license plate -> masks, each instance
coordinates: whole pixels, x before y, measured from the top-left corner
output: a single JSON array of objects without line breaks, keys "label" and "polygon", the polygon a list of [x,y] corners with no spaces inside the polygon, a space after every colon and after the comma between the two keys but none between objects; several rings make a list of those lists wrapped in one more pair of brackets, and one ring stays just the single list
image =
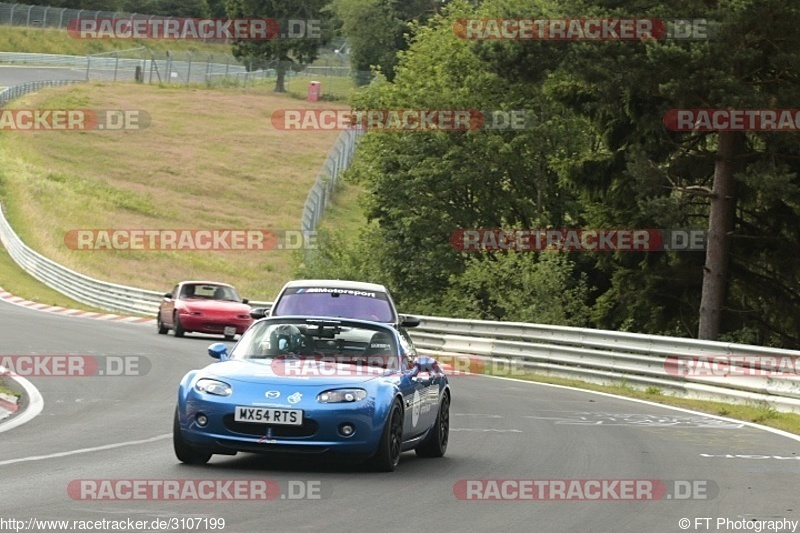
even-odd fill
[{"label": "license plate", "polygon": [[236,334],[236,327],[232,326],[228,326],[224,327],[224,335],[227,336],[232,336]]},{"label": "license plate", "polygon": [[234,421],[240,422],[286,425],[302,425],[303,411],[299,409],[283,409],[254,407],[236,406]]}]

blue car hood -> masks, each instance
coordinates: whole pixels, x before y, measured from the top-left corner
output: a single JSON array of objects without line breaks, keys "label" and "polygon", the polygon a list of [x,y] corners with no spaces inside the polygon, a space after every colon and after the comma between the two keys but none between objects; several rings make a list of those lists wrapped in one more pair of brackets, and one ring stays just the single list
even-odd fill
[{"label": "blue car hood", "polygon": [[354,365],[307,360],[291,363],[276,362],[269,359],[255,359],[253,360],[230,360],[209,365],[201,372],[208,377],[212,376],[232,381],[252,383],[268,383],[277,385],[338,386],[349,384],[357,384],[396,375],[398,371],[388,371],[384,369],[361,367]]}]

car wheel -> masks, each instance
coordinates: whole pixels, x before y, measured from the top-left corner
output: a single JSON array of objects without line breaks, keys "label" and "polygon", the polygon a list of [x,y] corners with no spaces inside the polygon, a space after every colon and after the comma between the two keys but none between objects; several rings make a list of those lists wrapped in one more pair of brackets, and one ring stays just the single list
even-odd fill
[{"label": "car wheel", "polygon": [[180,427],[178,412],[176,408],[174,419],[173,430],[173,446],[176,457],[182,462],[188,464],[199,465],[206,464],[211,458],[212,453],[203,452],[193,447],[183,439]]},{"label": "car wheel", "polygon": [[177,311],[173,316],[174,332],[174,337],[183,337],[185,333],[185,330],[182,325],[180,321]]},{"label": "car wheel", "polygon": [[401,404],[396,400],[391,409],[383,430],[382,436],[375,453],[370,459],[370,465],[374,470],[384,472],[390,472],[395,470],[399,462],[402,446],[403,416]]},{"label": "car wheel", "polygon": [[166,327],[163,323],[161,317],[161,313],[159,312],[157,316],[157,328],[158,334],[162,334],[162,335],[167,333],[169,328]]},{"label": "car wheel", "polygon": [[449,437],[449,417],[450,397],[448,392],[445,392],[443,396],[434,426],[427,437],[420,445],[415,448],[417,455],[421,457],[443,457],[447,448]]}]

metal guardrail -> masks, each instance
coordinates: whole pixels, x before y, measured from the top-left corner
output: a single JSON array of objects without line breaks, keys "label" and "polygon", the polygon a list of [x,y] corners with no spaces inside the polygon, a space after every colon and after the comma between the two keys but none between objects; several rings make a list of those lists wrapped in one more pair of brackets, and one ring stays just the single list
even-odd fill
[{"label": "metal guardrail", "polygon": [[83,80],[47,80],[45,81],[35,81],[9,87],[4,90],[0,91],[0,107],[4,105],[11,100],[22,96],[26,94],[40,90],[44,88],[60,86],[83,82]]},{"label": "metal guardrail", "polygon": [[364,133],[363,129],[354,128],[342,131],[317,177],[307,197],[304,207],[301,220],[301,230],[307,235],[317,229],[325,209],[330,201],[337,185],[341,174],[349,165],[359,140]]},{"label": "metal guardrail", "polygon": [[[729,343],[561,326],[430,317],[421,317],[421,324],[411,332],[420,352],[451,363],[455,372],[494,369],[496,374],[513,377],[515,373],[527,371],[606,384],[610,382],[625,383],[642,388],[651,387],[692,397],[725,401],[766,402],[778,410],[800,412],[800,353],[795,351]],[[679,361],[683,358],[705,366],[705,370],[683,374]],[[767,363],[771,359],[778,361],[794,361],[794,365],[776,367]]]}]

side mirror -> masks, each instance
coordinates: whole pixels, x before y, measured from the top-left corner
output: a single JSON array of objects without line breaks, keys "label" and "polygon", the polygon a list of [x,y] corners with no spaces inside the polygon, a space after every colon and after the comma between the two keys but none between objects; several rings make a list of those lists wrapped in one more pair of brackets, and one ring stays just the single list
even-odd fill
[{"label": "side mirror", "polygon": [[228,356],[227,351],[227,345],[223,343],[213,343],[208,348],[208,353],[210,357],[223,361],[227,360]]},{"label": "side mirror", "polygon": [[243,304],[247,304],[249,303],[249,299],[245,298],[243,298],[242,301]]},{"label": "side mirror", "polygon": [[420,325],[420,319],[414,316],[408,315],[400,315],[400,326],[408,328],[412,328],[416,327]]},{"label": "side mirror", "polygon": [[172,293],[170,292],[164,294],[164,298],[168,299],[172,299]]},{"label": "side mirror", "polygon": [[251,317],[252,318],[256,320],[263,318],[268,315],[267,314],[267,310],[268,309],[259,307],[260,308],[255,308],[251,309],[250,313],[249,313]]}]

